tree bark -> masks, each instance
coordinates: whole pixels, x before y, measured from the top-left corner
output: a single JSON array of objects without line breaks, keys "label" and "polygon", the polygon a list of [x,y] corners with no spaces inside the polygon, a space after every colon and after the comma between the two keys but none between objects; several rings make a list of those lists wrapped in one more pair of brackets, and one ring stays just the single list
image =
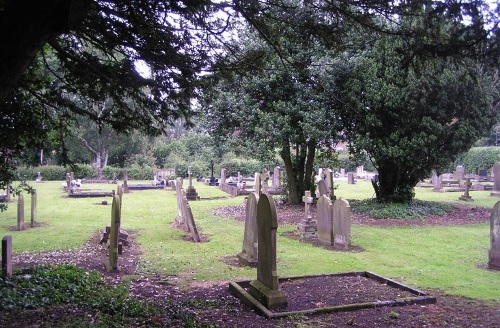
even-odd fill
[{"label": "tree bark", "polygon": [[5,4],[0,12],[0,104],[4,103],[15,88],[21,77],[35,57],[37,53],[50,38],[70,31],[71,27],[79,24],[84,16],[88,5],[91,1],[85,0],[9,0]]},{"label": "tree bark", "polygon": [[288,202],[291,204],[300,204],[301,198],[298,194],[297,181],[295,175],[294,164],[293,166],[290,150],[290,146],[286,144],[282,146],[281,154],[280,154],[284,162],[285,169],[285,173],[287,177],[288,197]]}]

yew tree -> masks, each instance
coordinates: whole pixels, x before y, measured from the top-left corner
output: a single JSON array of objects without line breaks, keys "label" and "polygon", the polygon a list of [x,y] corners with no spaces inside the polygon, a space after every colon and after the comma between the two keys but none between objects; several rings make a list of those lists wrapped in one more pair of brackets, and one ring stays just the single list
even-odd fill
[{"label": "yew tree", "polygon": [[455,159],[457,155],[466,151],[487,131],[497,122],[499,106],[500,85],[498,79],[498,67],[490,67],[479,60],[457,57],[414,58],[407,62],[402,49],[405,43],[400,37],[379,36],[367,43],[365,48],[355,53],[346,54],[343,86],[341,112],[345,132],[354,153],[366,152],[371,159],[379,175],[378,181],[372,181],[378,201],[410,202],[414,195],[414,186],[421,180],[429,176],[432,170],[440,171]]}]

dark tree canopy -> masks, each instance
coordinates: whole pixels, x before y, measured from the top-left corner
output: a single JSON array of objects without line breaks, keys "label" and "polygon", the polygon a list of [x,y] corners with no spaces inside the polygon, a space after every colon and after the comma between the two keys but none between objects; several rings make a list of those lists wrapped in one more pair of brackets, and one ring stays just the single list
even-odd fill
[{"label": "dark tree canopy", "polygon": [[[253,26],[284,62],[296,65],[295,69],[302,70],[291,58],[294,47],[286,44],[286,38],[280,38],[283,30],[278,26],[286,26],[303,36],[297,40],[318,40],[328,47],[342,48],[350,44],[347,31],[366,29],[394,33],[379,23],[381,18],[392,20],[395,16],[421,16],[421,25],[402,25],[398,32],[406,41],[403,59],[409,62],[416,57],[481,56],[499,51],[498,15],[484,16],[483,1],[423,1],[419,0],[395,1],[368,0],[364,1],[284,0],[252,1],[229,1],[225,2],[205,0],[184,1],[122,0],[2,0],[0,4],[0,136],[1,143],[0,186],[12,179],[14,161],[25,148],[41,148],[47,139],[48,131],[56,129],[63,135],[68,132],[74,114],[87,116],[98,124],[108,124],[118,131],[126,133],[138,128],[150,133],[158,133],[177,118],[190,116],[190,101],[198,91],[200,75],[220,52],[220,48],[235,17],[241,17]],[[446,35],[440,33],[442,19],[454,22],[463,20],[468,17],[470,24],[453,26]],[[151,75],[147,76],[137,73],[136,64],[143,60],[151,70]],[[112,106],[95,110],[91,104],[110,98]],[[489,35],[494,40],[486,47],[479,46]],[[238,57],[243,63],[252,57]],[[226,48],[238,55],[237,49]],[[228,15],[213,15],[222,11]]]}]

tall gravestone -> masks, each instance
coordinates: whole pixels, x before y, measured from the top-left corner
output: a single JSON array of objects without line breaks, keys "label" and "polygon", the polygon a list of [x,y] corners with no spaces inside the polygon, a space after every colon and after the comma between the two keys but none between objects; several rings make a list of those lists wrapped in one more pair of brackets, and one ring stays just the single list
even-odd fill
[{"label": "tall gravestone", "polygon": [[329,197],[325,195],[319,197],[317,204],[317,232],[319,240],[333,246],[334,242],[333,215],[332,203]]},{"label": "tall gravestone", "polygon": [[274,169],[273,173],[272,182],[272,187],[275,188],[275,189],[280,187],[281,183],[280,184],[281,176],[281,170],[280,166],[276,166]]},{"label": "tall gravestone", "polygon": [[5,277],[11,277],[12,275],[12,236],[8,235],[3,237],[2,242],[2,275]]},{"label": "tall gravestone", "polygon": [[319,180],[317,184],[318,188],[319,196],[323,196],[324,195],[328,197],[330,196],[329,193],[329,189],[325,180]]},{"label": "tall gravestone", "polygon": [[220,180],[220,185],[222,185],[226,183],[226,169],[224,168],[221,169]]},{"label": "tall gravestone", "polygon": [[121,220],[121,212],[120,197],[116,194],[113,199],[111,214],[111,222],[109,242],[109,259],[105,262],[105,266],[108,272],[116,272],[120,270],[118,263],[119,245],[119,240]]},{"label": "tall gravestone", "polygon": [[438,173],[434,173],[432,177],[431,178],[433,186],[433,190],[436,191],[441,191],[442,187],[442,176],[437,174]]},{"label": "tall gravestone", "polygon": [[329,196],[331,200],[335,199],[334,191],[333,172],[331,169],[326,169],[325,180],[327,187],[329,191]]},{"label": "tall gravestone", "polygon": [[249,194],[247,198],[246,206],[245,211],[245,219],[244,238],[243,243],[242,252],[238,253],[237,255],[240,264],[250,266],[257,266],[258,257],[257,242],[258,244],[257,215],[257,206],[259,198],[259,194],[254,192]]},{"label": "tall gravestone", "polygon": [[493,171],[494,179],[494,189],[492,193],[490,194],[491,196],[500,197],[500,162],[498,162],[494,164],[492,171]]},{"label": "tall gravestone", "polygon": [[261,192],[264,193],[268,193],[269,189],[269,182],[270,176],[268,171],[266,170],[268,169],[263,169],[261,174],[260,175]]},{"label": "tall gravestone", "polygon": [[37,216],[37,194],[36,189],[33,189],[31,193],[31,226],[32,228],[35,227]]},{"label": "tall gravestone", "polygon": [[191,208],[188,202],[188,199],[186,198],[184,190],[182,190],[182,213],[184,213],[184,219],[187,230],[191,235],[194,241],[196,242],[200,242],[200,238],[199,235],[194,219]]},{"label": "tall gravestone", "polygon": [[316,221],[312,220],[311,207],[314,201],[310,191],[305,191],[305,194],[302,199],[305,205],[305,212],[304,217],[298,225],[298,230],[300,239],[304,240],[308,240],[317,238],[317,226]]},{"label": "tall gravestone", "polygon": [[18,197],[17,217],[17,230],[22,231],[20,230],[24,230],[24,198],[22,194],[21,193]]},{"label": "tall gravestone", "polygon": [[182,195],[182,186],[183,182],[182,178],[177,178],[175,182],[176,190],[176,197],[177,201],[178,213],[175,222],[176,227],[181,227],[185,226],[186,222],[185,220],[185,216],[183,212]]},{"label": "tall gravestone", "polygon": [[490,221],[490,242],[489,259],[488,264],[490,269],[500,270],[500,200],[494,206],[491,214]]},{"label": "tall gravestone", "polygon": [[249,293],[262,304],[269,309],[272,309],[287,306],[288,302],[287,296],[280,290],[278,281],[277,270],[276,231],[278,226],[276,209],[273,198],[269,194],[263,193],[258,200],[257,212],[258,242],[258,252],[257,279],[250,282]]},{"label": "tall gravestone", "polygon": [[191,166],[189,166],[188,169],[189,185],[186,191],[186,198],[189,200],[199,200],[200,198],[200,197],[197,192],[192,183],[192,175]]},{"label": "tall gravestone", "polygon": [[347,178],[348,184],[355,184],[355,180],[354,173],[350,172],[347,173]]},{"label": "tall gravestone", "polygon": [[351,241],[351,209],[349,204],[345,199],[339,198],[333,205],[334,245],[344,246],[344,248],[349,248]]}]

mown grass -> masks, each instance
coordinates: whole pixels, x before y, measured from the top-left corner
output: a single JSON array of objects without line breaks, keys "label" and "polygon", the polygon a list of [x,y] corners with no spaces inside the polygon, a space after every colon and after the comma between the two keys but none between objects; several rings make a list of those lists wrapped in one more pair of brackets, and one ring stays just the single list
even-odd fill
[{"label": "mown grass", "polygon": [[[295,226],[287,225],[278,228],[278,275],[285,276],[341,272],[357,270],[369,270],[422,289],[440,289],[446,293],[500,302],[500,289],[491,287],[498,285],[499,273],[486,269],[489,246],[489,224],[462,226],[402,227],[385,228],[353,225],[352,230],[352,244],[363,248],[364,252],[333,252],[288,238],[283,233],[295,230]],[[208,237],[207,243],[193,243],[182,239],[183,232],[170,226],[177,214],[175,191],[169,190],[137,191],[124,195],[122,209],[122,228],[136,231],[137,241],[142,249],[139,271],[144,274],[155,273],[177,276],[179,285],[184,286],[193,281],[203,281],[247,279],[255,278],[255,269],[229,266],[222,261],[226,257],[233,257],[241,250],[244,226],[243,221],[230,217],[215,216],[213,210],[219,207],[244,204],[244,196],[231,198],[217,188],[194,182],[199,194],[204,200],[190,202],[196,223],[200,232]],[[16,203],[11,203],[7,212],[0,214],[0,235],[13,235],[13,248],[15,253],[26,251],[42,251],[62,249],[77,249],[90,239],[93,234],[110,222],[111,207],[100,205],[102,199],[69,199],[61,191],[60,182],[46,182],[42,184],[31,183],[38,191],[38,228],[24,231],[11,231],[16,225]],[[354,186],[341,181],[336,192],[337,197],[360,200],[372,198],[373,194],[370,183],[361,180]],[[416,188],[418,200],[429,200],[448,203],[458,203],[459,193],[435,193],[428,189]],[[491,207],[498,200],[490,196],[488,192],[471,192],[474,202],[466,204]],[[114,189],[116,185],[84,185],[85,188]],[[29,196],[27,196],[25,212],[29,223]]]}]

